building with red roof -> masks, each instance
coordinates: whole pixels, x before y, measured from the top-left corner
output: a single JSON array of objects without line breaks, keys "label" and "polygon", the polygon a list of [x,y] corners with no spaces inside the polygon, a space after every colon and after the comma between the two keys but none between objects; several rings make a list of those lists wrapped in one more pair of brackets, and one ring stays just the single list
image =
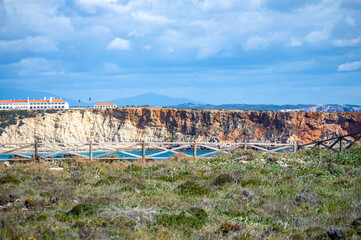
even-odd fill
[{"label": "building with red roof", "polygon": [[94,108],[98,109],[102,109],[115,108],[117,107],[117,105],[113,103],[96,103],[94,106]]},{"label": "building with red roof", "polygon": [[30,99],[24,100],[0,100],[0,110],[16,110],[41,109],[69,109],[69,103],[61,99],[52,99],[52,96],[48,99],[44,98],[43,100],[28,100]]}]

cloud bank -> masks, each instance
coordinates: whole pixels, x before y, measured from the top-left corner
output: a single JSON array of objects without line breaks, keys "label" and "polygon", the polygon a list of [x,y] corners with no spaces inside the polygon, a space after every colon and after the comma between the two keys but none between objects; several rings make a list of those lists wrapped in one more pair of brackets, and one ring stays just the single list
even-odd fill
[{"label": "cloud bank", "polygon": [[[294,87],[308,85],[318,88],[324,88],[332,86],[352,86],[354,90],[360,85],[361,25],[361,8],[360,1],[350,0],[296,0],[292,1],[270,0],[248,0],[242,1],[224,0],[93,0],[1,0],[0,5],[0,54],[7,57],[0,57],[0,84],[7,85],[24,83],[36,89],[47,88],[52,79],[51,87],[70,91],[75,85],[63,83],[65,77],[77,82],[76,87],[93,88],[104,86],[103,82],[107,82],[106,86],[124,88],[131,78],[139,82],[133,88],[141,86],[163,87],[185,89],[184,84],[199,90],[210,86],[222,88],[225,83],[237,87],[244,86],[245,82],[257,78],[261,87],[294,85]],[[30,68],[24,60],[46,66],[46,69],[39,67]],[[171,76],[163,77],[165,72],[171,72]],[[320,79],[327,75],[328,82]],[[38,85],[30,84],[35,78]],[[212,75],[203,75],[204,72],[212,72]]]}]

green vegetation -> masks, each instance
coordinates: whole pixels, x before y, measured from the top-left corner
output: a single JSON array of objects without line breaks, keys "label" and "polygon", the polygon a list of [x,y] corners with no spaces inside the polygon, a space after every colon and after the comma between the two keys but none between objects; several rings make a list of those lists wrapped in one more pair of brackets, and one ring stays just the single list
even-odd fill
[{"label": "green vegetation", "polygon": [[361,147],[358,145],[343,153],[335,153],[316,149],[301,151],[297,153],[275,153],[267,155],[249,150],[220,155],[214,158],[194,160],[185,157],[177,156],[169,160],[140,162],[93,162],[70,158],[57,164],[64,170],[56,171],[49,170],[49,164],[32,162],[12,164],[8,167],[0,165],[0,239],[183,239],[361,239]]},{"label": "green vegetation", "polygon": [[36,116],[36,112],[35,111],[17,110],[10,110],[12,111],[2,110],[4,111],[0,111],[0,136],[2,133],[4,128],[8,127],[8,126],[17,124],[18,120],[22,121],[22,119],[27,118],[34,117]]},{"label": "green vegetation", "polygon": [[52,109],[48,109],[50,110],[0,110],[0,135],[2,134],[5,128],[11,125],[15,125],[20,121],[19,125],[21,126],[23,123],[23,119],[36,117],[39,113],[55,113],[63,110]]}]

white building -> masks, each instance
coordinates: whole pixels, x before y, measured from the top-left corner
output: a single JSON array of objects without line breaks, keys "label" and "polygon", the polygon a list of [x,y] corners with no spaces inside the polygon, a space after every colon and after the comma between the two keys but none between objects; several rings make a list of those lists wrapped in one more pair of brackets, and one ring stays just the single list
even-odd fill
[{"label": "white building", "polygon": [[102,109],[115,108],[117,107],[117,105],[113,103],[96,103],[94,106],[94,108],[98,109]]},{"label": "white building", "polygon": [[69,105],[66,101],[59,99],[52,99],[50,96],[50,99],[38,100],[0,100],[0,110],[13,110],[17,109],[19,110],[38,109],[69,109]]}]

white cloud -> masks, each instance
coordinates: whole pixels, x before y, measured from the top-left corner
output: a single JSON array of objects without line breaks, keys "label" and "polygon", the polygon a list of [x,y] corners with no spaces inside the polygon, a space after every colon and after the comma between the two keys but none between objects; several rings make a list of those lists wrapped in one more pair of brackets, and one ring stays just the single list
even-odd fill
[{"label": "white cloud", "polygon": [[[297,47],[301,48],[308,43],[325,43],[325,47],[357,46],[361,43],[359,39],[344,40],[345,36],[353,36],[346,31],[356,30],[360,23],[357,11],[346,10],[341,8],[338,0],[310,1],[299,1],[286,4],[279,0],[275,0],[276,4],[271,9],[267,0],[247,0],[243,1],[231,0],[174,0],[170,1],[160,0],[72,0],[73,4],[63,0],[34,0],[30,1],[18,0],[3,0],[5,10],[0,12],[0,40],[3,35],[8,39],[23,39],[41,36],[48,40],[36,48],[28,47],[26,51],[55,51],[58,46],[67,49],[94,51],[98,51],[106,46],[108,50],[147,50],[149,44],[152,48],[152,52],[154,58],[169,56],[165,49],[172,49],[182,57],[201,59],[215,56],[228,57],[230,52],[236,58],[241,50],[264,50],[288,47]],[[2,49],[7,48],[8,41],[2,40]],[[170,29],[178,33],[172,36]],[[121,36],[125,39],[114,38],[114,36]]]},{"label": "white cloud", "polygon": [[361,61],[354,61],[356,62],[345,63],[338,66],[337,71],[353,71],[357,70],[361,68]]},{"label": "white cloud", "polygon": [[92,26],[87,26],[83,29],[79,30],[76,35],[80,38],[85,38],[87,39],[92,38],[96,38],[96,39],[102,36],[102,37],[107,36],[111,34],[111,29],[110,29],[107,27],[99,25],[94,25]]},{"label": "white cloud", "polygon": [[295,38],[293,37],[288,45],[289,46],[293,47],[297,47],[302,46],[302,40],[298,39],[300,38]]},{"label": "white cloud", "polygon": [[204,11],[219,10],[223,10],[231,8],[234,4],[234,1],[232,0],[206,0],[200,3],[200,8]]},{"label": "white cloud", "polygon": [[108,50],[130,50],[131,46],[131,45],[130,41],[125,39],[120,38],[116,38],[112,40],[107,47]]},{"label": "white cloud", "polygon": [[244,49],[247,50],[261,50],[266,49],[269,45],[268,39],[267,38],[257,37],[251,37],[253,38],[249,38],[244,45]]},{"label": "white cloud", "polygon": [[113,3],[115,3],[118,1],[116,0],[75,0],[76,4],[83,9],[83,10],[88,12],[89,13],[94,13],[96,12],[98,7],[105,7]]},{"label": "white cloud", "polygon": [[128,37],[133,37],[137,38],[144,37],[144,34],[142,33],[140,33],[136,31],[133,31],[127,34]]},{"label": "white cloud", "polygon": [[152,49],[152,46],[150,45],[145,45],[145,47],[144,45],[142,49],[144,50],[148,50]]},{"label": "white cloud", "polygon": [[329,34],[325,32],[321,31],[312,31],[312,32],[308,34],[305,38],[305,40],[311,43],[315,43],[326,40],[329,38]]},{"label": "white cloud", "polygon": [[223,37],[216,32],[210,32],[205,36],[201,34],[197,34],[196,36],[191,35],[187,32],[182,32],[172,29],[168,29],[159,39],[158,45],[163,47],[167,53],[179,52],[183,50],[188,51],[196,50],[195,57],[197,59],[205,59],[214,56],[225,48],[226,44]]},{"label": "white cloud", "polygon": [[65,72],[63,71],[61,62],[57,61],[51,61],[47,59],[43,58],[36,57],[34,58],[25,58],[21,60],[18,62],[7,65],[0,66],[3,68],[15,73],[20,76],[24,77],[25,76],[31,76],[29,77],[38,76],[47,76],[57,74],[62,74]]},{"label": "white cloud", "polygon": [[241,8],[242,9],[251,9],[249,10],[261,8],[266,1],[267,0],[246,0],[242,1],[230,0],[203,0],[205,1],[200,1],[198,4],[201,10],[207,12],[218,12],[225,11],[233,9]]},{"label": "white cloud", "polygon": [[345,20],[345,23],[351,26],[355,26],[355,21],[352,17],[348,16],[347,16]]},{"label": "white cloud", "polygon": [[302,72],[302,71],[311,69],[316,63],[314,60],[310,60],[306,61],[303,61],[287,62],[274,67],[275,72],[285,73],[288,72]]},{"label": "white cloud", "polygon": [[101,69],[103,72],[108,73],[113,73],[122,72],[125,70],[121,68],[116,64],[111,62],[106,62],[102,64]]},{"label": "white cloud", "polygon": [[1,29],[0,33],[5,34],[9,37],[18,38],[40,35],[45,36],[54,40],[67,39],[70,35],[71,37],[74,30],[71,22],[71,18],[63,15],[59,14],[58,9],[61,5],[60,1],[52,0],[35,0],[31,1],[15,0],[4,0],[4,9],[6,17],[6,21],[3,21],[1,25]]},{"label": "white cloud", "polygon": [[205,45],[201,46],[196,55],[196,58],[199,59],[205,59],[214,56],[223,49],[223,47],[221,43],[215,44],[216,43],[207,42]]},{"label": "white cloud", "polygon": [[154,15],[149,14],[145,12],[140,11],[138,12],[133,12],[131,15],[135,20],[140,21],[147,23],[165,24],[167,24],[171,22],[167,17]]},{"label": "white cloud", "polygon": [[349,47],[358,46],[361,42],[361,36],[359,36],[359,37],[355,39],[351,39],[347,40],[345,39],[337,39],[333,41],[333,45],[339,47]]},{"label": "white cloud", "polygon": [[39,36],[35,37],[27,37],[24,39],[16,40],[4,41],[0,41],[0,52],[21,52],[25,51],[34,52],[43,52],[54,51],[58,51],[57,44],[57,43],[45,37]]},{"label": "white cloud", "polygon": [[268,75],[268,74],[291,73],[304,72],[304,71],[312,69],[317,64],[316,61],[312,60],[307,60],[305,61],[291,61],[283,62],[275,64],[270,64],[266,66],[258,67],[254,69],[245,70],[240,72],[240,74],[247,75],[259,74],[263,74]]}]

